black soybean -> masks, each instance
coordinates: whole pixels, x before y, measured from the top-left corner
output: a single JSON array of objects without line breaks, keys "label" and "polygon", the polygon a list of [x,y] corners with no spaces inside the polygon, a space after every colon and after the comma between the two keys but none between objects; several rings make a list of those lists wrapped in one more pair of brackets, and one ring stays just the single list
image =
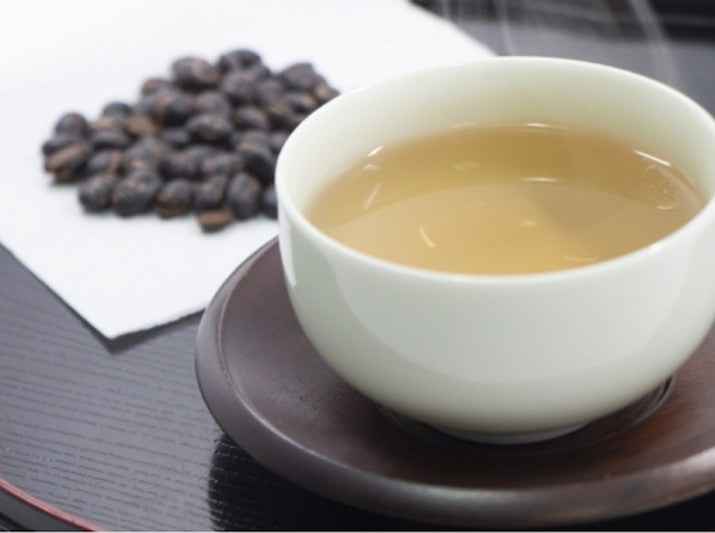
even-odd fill
[{"label": "black soybean", "polygon": [[94,152],[87,162],[86,167],[86,173],[91,176],[96,174],[103,173],[117,174],[122,167],[124,154],[121,150],[113,149],[107,149]]},{"label": "black soybean", "polygon": [[230,121],[225,117],[209,113],[203,113],[194,116],[186,123],[186,129],[193,139],[202,142],[221,144],[227,142],[233,129]]},{"label": "black soybean", "polygon": [[168,179],[182,178],[195,179],[199,179],[202,177],[201,170],[202,163],[205,158],[212,154],[212,150],[206,146],[200,145],[195,146],[190,146],[178,152],[167,152],[160,160],[159,167],[163,175]]},{"label": "black soybean", "polygon": [[218,231],[226,227],[234,221],[234,217],[231,209],[221,208],[198,212],[197,219],[203,231],[209,233]]},{"label": "black soybean", "polygon": [[248,172],[240,172],[233,177],[229,185],[226,201],[237,219],[242,220],[252,217],[260,210],[261,203],[262,187],[260,181]]},{"label": "black soybean", "polygon": [[225,197],[228,179],[225,175],[219,174],[207,178],[196,186],[195,195],[195,207],[197,211],[201,211],[218,208],[223,204]]},{"label": "black soybean", "polygon": [[210,113],[223,116],[230,116],[232,109],[231,103],[224,94],[216,90],[210,90],[200,93],[195,100],[195,106],[198,113]]},{"label": "black soybean", "polygon": [[278,130],[271,133],[269,143],[270,147],[275,154],[279,153],[283,146],[289,134],[287,131]]},{"label": "black soybean", "polygon": [[117,180],[116,174],[110,172],[108,173],[101,173],[93,175],[86,180],[80,185],[79,192],[79,200],[86,210],[93,212],[101,211],[109,207],[111,203],[111,195]]},{"label": "black soybean", "polygon": [[255,90],[254,78],[248,73],[242,70],[237,70],[227,73],[220,83],[219,87],[222,93],[235,105],[247,104],[253,101]]},{"label": "black soybean", "polygon": [[295,113],[295,114],[285,117],[285,120],[283,122],[283,127],[288,131],[292,131],[306,118],[307,114],[303,114]]},{"label": "black soybean", "polygon": [[253,82],[256,83],[262,80],[269,78],[272,74],[270,69],[265,65],[260,62],[256,62],[248,67],[244,71]]},{"label": "black soybean", "polygon": [[317,108],[319,104],[315,97],[311,93],[300,91],[288,91],[282,97],[285,102],[295,111],[299,113],[307,113],[311,112]]},{"label": "black soybean", "polygon": [[84,142],[76,142],[68,146],[51,154],[45,161],[44,169],[54,175],[54,181],[57,183],[66,183],[80,178],[90,154],[90,150]]},{"label": "black soybean", "polygon": [[162,89],[172,87],[172,84],[167,80],[163,78],[156,77],[152,77],[145,80],[140,88],[140,92],[141,96],[148,96]]},{"label": "black soybean", "polygon": [[90,139],[93,150],[110,149],[125,149],[130,143],[130,138],[122,131],[117,131],[109,129],[105,130],[100,130],[93,133]]},{"label": "black soybean", "polygon": [[239,151],[242,145],[255,144],[268,145],[270,142],[270,133],[264,130],[256,129],[242,131],[237,137],[235,145],[236,151]]},{"label": "black soybean", "polygon": [[68,134],[77,137],[82,137],[86,136],[89,130],[88,123],[82,114],[75,112],[69,112],[60,117],[55,124],[54,129],[54,134]]},{"label": "black soybean", "polygon": [[273,181],[276,158],[269,146],[265,145],[251,144],[243,143],[241,148],[238,152],[246,161],[246,168],[251,171],[264,183],[268,183]]},{"label": "black soybean", "polygon": [[123,162],[125,171],[130,172],[136,170],[157,170],[163,153],[157,149],[152,149],[150,143],[139,141],[135,143],[124,152],[124,160]]},{"label": "black soybean", "polygon": [[184,57],[175,61],[172,65],[175,83],[180,87],[189,90],[197,90],[215,87],[219,81],[220,77],[220,71],[205,60],[197,57]]},{"label": "black soybean", "polygon": [[89,134],[106,131],[121,132],[125,132],[125,117],[118,115],[102,115],[89,124]]},{"label": "black soybean", "polygon": [[289,126],[294,123],[296,114],[296,113],[291,105],[281,98],[273,100],[264,107],[273,128],[276,129],[293,129]]},{"label": "black soybean", "polygon": [[340,93],[329,85],[323,80],[322,80],[314,87],[312,92],[317,99],[320,104],[325,103],[331,100],[336,97]]},{"label": "black soybean", "polygon": [[201,175],[208,176],[218,174],[222,174],[227,176],[232,175],[241,170],[245,164],[245,159],[235,152],[219,152],[203,159],[201,163]]},{"label": "black soybean", "polygon": [[131,114],[132,108],[129,104],[119,101],[115,101],[107,103],[102,109],[101,115],[106,116],[116,116],[125,117]]},{"label": "black soybean", "polygon": [[48,156],[68,146],[77,142],[78,138],[74,135],[63,133],[55,135],[44,142],[41,147],[42,155]]},{"label": "black soybean", "polygon": [[153,118],[163,125],[179,125],[185,122],[195,111],[193,103],[188,96],[180,92],[170,89],[164,89],[152,94],[151,99],[150,112]]},{"label": "black soybean", "polygon": [[274,77],[271,77],[260,81],[256,84],[254,93],[255,101],[258,105],[264,106],[271,101],[280,97],[286,89],[283,84],[279,79]]},{"label": "black soybean", "polygon": [[111,200],[113,209],[121,216],[126,217],[136,215],[150,210],[155,197],[162,186],[162,181],[155,172],[144,170],[139,170],[131,173],[126,177],[118,181],[112,191]]},{"label": "black soybean", "polygon": [[193,207],[194,185],[191,181],[184,179],[177,179],[165,183],[159,191],[154,202],[154,209],[158,215],[164,218],[169,218],[183,215],[191,211]]},{"label": "black soybean", "polygon": [[244,106],[237,107],[233,115],[233,121],[236,127],[243,130],[251,129],[270,130],[271,124],[267,114],[259,107],[251,105],[246,105]]},{"label": "black soybean", "polygon": [[178,127],[168,128],[161,131],[160,136],[161,139],[168,144],[177,149],[181,149],[187,147],[191,141],[191,135],[185,129]]},{"label": "black soybean", "polygon": [[307,62],[301,62],[292,65],[286,68],[279,73],[280,78],[288,88],[293,89],[307,91],[312,90],[321,80],[321,78],[315,71],[312,64]]},{"label": "black soybean", "polygon": [[272,183],[263,191],[262,198],[262,210],[265,215],[271,218],[277,219],[278,213],[277,197],[275,187]]},{"label": "black soybean", "polygon": [[159,126],[153,121],[149,115],[141,113],[133,114],[127,116],[124,123],[124,128],[126,132],[135,137],[143,137],[157,134],[159,130]]},{"label": "black soybean", "polygon": [[248,49],[237,49],[225,53],[220,56],[218,62],[219,67],[224,71],[242,69],[260,61],[261,59],[259,54],[252,50]]},{"label": "black soybean", "polygon": [[134,149],[141,149],[145,151],[155,159],[161,158],[169,149],[166,143],[157,137],[153,136],[147,136],[141,138],[134,142],[134,144],[126,151],[128,152]]},{"label": "black soybean", "polygon": [[204,145],[195,145],[187,148],[183,151],[186,157],[186,162],[190,177],[194,179],[201,179],[206,177],[201,171],[203,165],[203,161],[212,155],[216,152],[215,148]]}]

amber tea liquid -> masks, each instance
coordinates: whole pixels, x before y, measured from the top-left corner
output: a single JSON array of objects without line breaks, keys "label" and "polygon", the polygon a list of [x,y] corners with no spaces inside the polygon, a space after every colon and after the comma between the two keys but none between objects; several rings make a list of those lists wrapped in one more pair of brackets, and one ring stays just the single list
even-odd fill
[{"label": "amber tea liquid", "polygon": [[680,170],[658,154],[651,154],[627,142],[593,132],[536,124],[485,127],[465,126],[398,144],[378,147],[346,169],[313,198],[306,215],[318,228],[346,245],[384,259],[421,268],[460,273],[493,274],[533,273],[578,267],[622,255],[659,240],[690,220],[706,204],[706,198]]}]

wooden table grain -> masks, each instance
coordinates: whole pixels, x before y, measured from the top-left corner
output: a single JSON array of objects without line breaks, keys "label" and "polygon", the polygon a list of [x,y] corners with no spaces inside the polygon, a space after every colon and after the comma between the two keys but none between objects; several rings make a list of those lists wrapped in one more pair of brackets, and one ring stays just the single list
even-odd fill
[{"label": "wooden table grain", "polygon": [[[341,505],[302,489],[262,468],[219,429],[200,397],[194,370],[194,345],[200,314],[155,329],[108,342],[0,245],[0,480],[0,529],[71,529],[92,527],[127,530],[328,529],[431,529],[436,526],[382,516]],[[715,18],[700,17],[693,21],[665,9],[660,12],[672,30],[670,45],[683,77],[683,89],[711,111],[715,111]],[[637,516],[567,529],[715,529],[715,491],[701,497]],[[476,2],[478,9],[465,9],[465,2],[421,2],[449,17],[502,53],[512,53],[495,16],[494,2]]]}]

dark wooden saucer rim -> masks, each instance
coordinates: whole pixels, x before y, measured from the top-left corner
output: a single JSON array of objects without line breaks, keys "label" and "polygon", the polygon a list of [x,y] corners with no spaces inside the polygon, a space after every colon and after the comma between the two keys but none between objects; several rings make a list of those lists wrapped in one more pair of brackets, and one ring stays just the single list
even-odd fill
[{"label": "dark wooden saucer rim", "polygon": [[715,485],[715,338],[712,330],[678,376],[638,402],[571,435],[538,444],[518,446],[491,446],[463,442],[388,413],[353,390],[325,365],[304,336],[291,309],[283,280],[277,241],[273,239],[227,278],[202,317],[196,341],[196,369],[199,386],[208,408],[226,433],[264,466],[306,488],[336,500],[373,511],[440,524],[474,527],[532,527],[582,523],[626,516],[676,503],[709,492]]}]

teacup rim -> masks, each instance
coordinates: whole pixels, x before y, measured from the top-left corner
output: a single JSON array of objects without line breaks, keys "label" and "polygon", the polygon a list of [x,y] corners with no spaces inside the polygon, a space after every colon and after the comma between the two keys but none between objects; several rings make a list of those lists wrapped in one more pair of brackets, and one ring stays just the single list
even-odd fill
[{"label": "teacup rim", "polygon": [[695,110],[707,120],[715,138],[715,117],[695,100],[671,86],[660,81],[638,73],[610,65],[575,59],[539,56],[492,56],[461,63],[428,67],[401,74],[384,80],[360,86],[340,95],[317,109],[300,124],[288,137],[277,159],[275,175],[275,182],[279,220],[286,215],[309,237],[334,251],[366,265],[372,266],[400,275],[428,279],[436,282],[470,284],[480,283],[487,284],[543,283],[605,274],[609,271],[628,266],[664,252],[687,234],[700,231],[715,217],[715,193],[709,196],[704,206],[688,221],[669,234],[647,245],[617,256],[590,264],[555,270],[537,272],[493,274],[452,272],[418,267],[381,258],[350,247],[331,237],[311,223],[294,202],[284,185],[285,161],[289,156],[295,135],[310,127],[312,123],[335,106],[365,91],[377,90],[384,85],[403,83],[412,78],[467,68],[487,62],[544,62],[579,65],[583,68],[592,68],[614,72],[620,75],[639,79],[647,83],[656,85]]}]

